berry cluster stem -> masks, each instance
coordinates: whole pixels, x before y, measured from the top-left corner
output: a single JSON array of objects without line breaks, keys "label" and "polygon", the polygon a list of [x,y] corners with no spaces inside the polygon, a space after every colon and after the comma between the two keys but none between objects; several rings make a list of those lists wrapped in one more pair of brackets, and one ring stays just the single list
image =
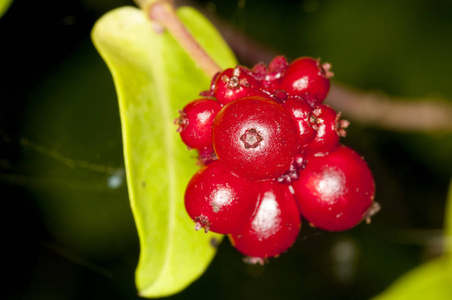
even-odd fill
[{"label": "berry cluster stem", "polygon": [[217,63],[211,58],[195,39],[178,17],[171,1],[165,0],[161,0],[153,3],[147,7],[144,7],[147,11],[148,16],[154,21],[167,30],[178,42],[181,46],[198,65],[209,77],[213,77],[216,73],[221,71],[221,69]]}]

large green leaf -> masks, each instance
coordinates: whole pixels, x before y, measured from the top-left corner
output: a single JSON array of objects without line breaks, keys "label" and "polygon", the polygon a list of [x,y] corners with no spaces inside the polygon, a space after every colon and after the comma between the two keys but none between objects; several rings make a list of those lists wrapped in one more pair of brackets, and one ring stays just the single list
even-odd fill
[{"label": "large green leaf", "polygon": [[13,0],[0,0],[0,16],[1,18],[6,11],[7,11]]},{"label": "large green leaf", "polygon": [[387,290],[379,296],[372,300],[424,300],[428,299],[443,300],[448,300],[452,299],[452,274],[449,270],[447,265],[449,257],[443,256],[431,262],[424,264],[408,273],[398,280]]},{"label": "large green leaf", "polygon": [[[183,201],[184,190],[188,181],[197,169],[194,158],[195,153],[190,153],[180,140],[173,121],[186,103],[196,98],[200,91],[208,89],[210,80],[168,33],[157,33],[143,11],[130,7],[125,7],[110,12],[101,18],[94,27],[92,37],[97,48],[111,70],[118,94],[123,136],[124,151],[130,200],[140,239],[141,251],[138,267],[136,273],[136,283],[140,295],[146,297],[156,297],[170,295],[181,290],[202,274],[215,254],[215,246],[222,236],[211,233],[195,232],[193,223],[185,212]],[[183,8],[178,11],[178,15],[209,54],[223,67],[229,67],[236,64],[234,56],[211,24],[193,9]]]}]

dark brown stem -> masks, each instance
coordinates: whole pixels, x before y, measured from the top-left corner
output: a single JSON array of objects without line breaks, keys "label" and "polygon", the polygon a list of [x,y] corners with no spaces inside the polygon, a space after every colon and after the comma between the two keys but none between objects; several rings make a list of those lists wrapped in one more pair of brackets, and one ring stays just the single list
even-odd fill
[{"label": "dark brown stem", "polygon": [[178,42],[181,46],[197,64],[209,77],[213,77],[217,72],[221,71],[221,69],[199,44],[178,17],[175,11],[173,4],[169,1],[161,0],[150,4],[148,7],[143,7],[143,9],[147,9],[150,19],[156,22],[170,33]]}]

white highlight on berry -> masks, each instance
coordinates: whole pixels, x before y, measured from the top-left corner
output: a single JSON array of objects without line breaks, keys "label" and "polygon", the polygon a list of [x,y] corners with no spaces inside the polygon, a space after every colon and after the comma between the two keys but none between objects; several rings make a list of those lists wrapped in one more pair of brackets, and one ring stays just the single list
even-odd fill
[{"label": "white highlight on berry", "polygon": [[215,195],[211,202],[212,208],[213,206],[213,210],[216,214],[223,206],[230,204],[229,203],[233,197],[230,188],[220,188],[216,193],[215,191]]},{"label": "white highlight on berry", "polygon": [[274,192],[266,192],[263,197],[262,201],[259,206],[258,210],[252,222],[252,228],[256,228],[259,235],[259,239],[266,239],[273,235],[278,230],[280,221],[280,217],[279,216],[280,212],[276,198]]},{"label": "white highlight on berry", "polygon": [[332,205],[338,197],[344,193],[345,179],[343,174],[340,170],[334,169],[325,170],[317,186],[317,190],[320,195]]},{"label": "white highlight on berry", "polygon": [[296,90],[302,90],[307,88],[309,84],[308,76],[304,76],[293,82],[292,87]]},{"label": "white highlight on berry", "polygon": [[206,123],[209,118],[211,117],[212,113],[209,111],[204,111],[204,112],[197,114],[197,122],[202,124]]}]

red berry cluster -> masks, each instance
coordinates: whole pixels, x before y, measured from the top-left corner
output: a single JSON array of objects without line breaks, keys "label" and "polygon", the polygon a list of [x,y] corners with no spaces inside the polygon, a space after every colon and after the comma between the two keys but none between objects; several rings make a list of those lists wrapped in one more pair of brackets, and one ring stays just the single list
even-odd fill
[{"label": "red berry cluster", "polygon": [[302,57],[289,64],[283,56],[278,56],[267,66],[261,63],[250,69],[241,66],[227,69],[215,75],[209,91],[201,92],[202,98],[190,102],[180,113],[180,117],[175,120],[183,142],[189,147],[199,150],[199,160],[203,166],[192,178],[188,184],[185,195],[185,207],[196,228],[228,235],[234,247],[257,262],[278,255],[288,249],[296,239],[301,226],[301,214],[312,226],[331,231],[338,231],[350,229],[369,216],[375,209],[374,198],[375,186],[372,174],[362,157],[351,149],[339,143],[340,136],[344,136],[348,122],[340,119],[340,114],[328,105],[322,104],[330,88],[330,65],[309,57]]}]

